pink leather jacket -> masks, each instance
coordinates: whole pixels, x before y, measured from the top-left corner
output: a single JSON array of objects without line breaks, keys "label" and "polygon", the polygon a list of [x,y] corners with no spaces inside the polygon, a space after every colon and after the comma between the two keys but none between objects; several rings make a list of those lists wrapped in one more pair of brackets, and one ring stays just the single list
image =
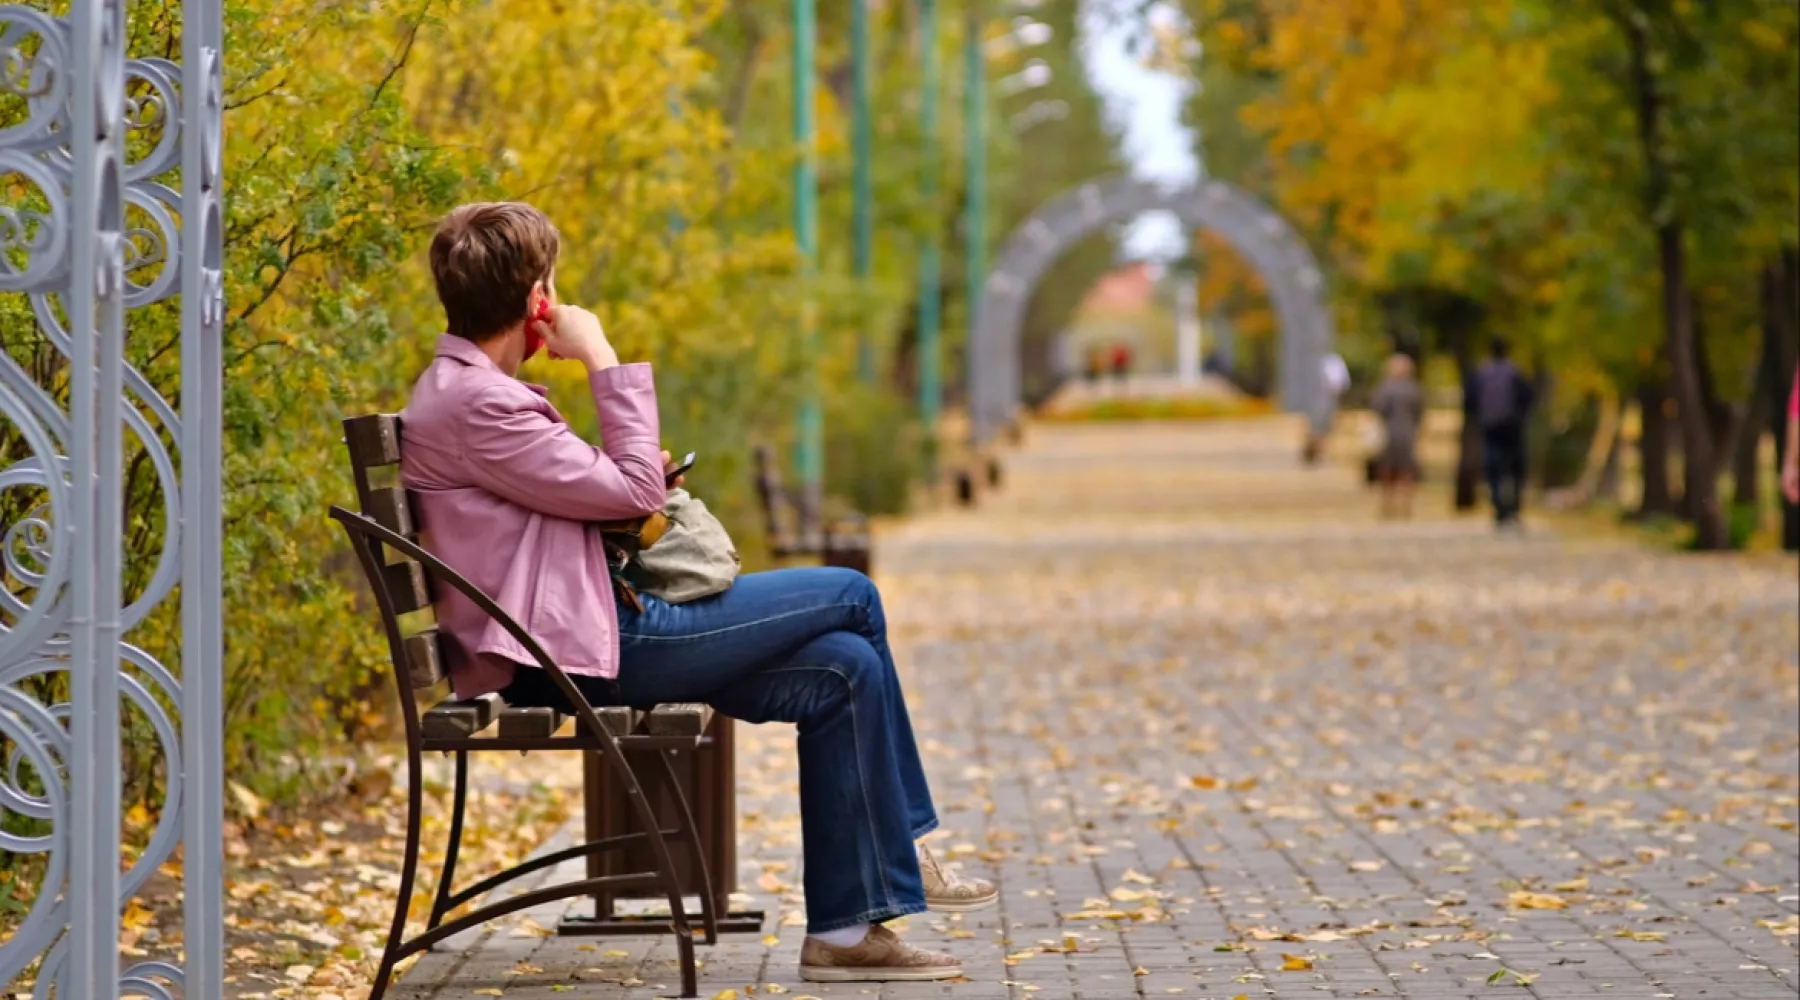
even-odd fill
[{"label": "pink leather jacket", "polygon": [[[435,358],[417,382],[402,416],[401,482],[415,493],[425,548],[484,591],[526,628],[565,672],[614,678],[618,671],[617,610],[601,536],[593,522],[636,517],[661,508],[666,499],[653,375],[649,364],[621,365],[589,376],[605,447],[591,446],[571,430],[540,388],[504,374],[475,343],[447,333],[438,340]],[[462,595],[438,585],[435,606],[455,695],[466,699],[505,688],[518,665],[532,660],[523,648]]]}]

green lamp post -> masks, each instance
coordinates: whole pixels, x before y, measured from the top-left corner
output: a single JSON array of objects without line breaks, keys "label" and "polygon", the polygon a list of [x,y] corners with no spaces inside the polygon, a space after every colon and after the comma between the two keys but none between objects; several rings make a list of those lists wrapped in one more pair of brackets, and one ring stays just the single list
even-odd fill
[{"label": "green lamp post", "polygon": [[[859,283],[866,281],[872,272],[873,252],[871,81],[869,46],[868,0],[852,0],[851,11],[852,54],[853,156],[853,232],[852,263],[853,275]],[[857,345],[857,370],[862,383],[872,384],[877,376],[873,344],[867,330],[859,330]]]},{"label": "green lamp post", "polygon": [[[930,214],[930,224],[919,254],[919,304],[916,358],[919,419],[926,434],[934,443],[942,398],[941,349],[941,244],[937,231],[940,175],[938,141],[939,68],[937,42],[937,0],[919,0],[921,79],[921,120],[922,146],[920,188],[924,204]],[[928,481],[936,478],[935,459],[927,468]]]},{"label": "green lamp post", "polygon": [[978,306],[986,278],[987,166],[986,62],[981,34],[981,0],[970,0],[967,7],[964,44],[965,100],[964,120],[966,197],[963,224],[968,335],[966,343],[974,345]]},{"label": "green lamp post", "polygon": [[818,335],[813,295],[818,253],[817,156],[814,86],[815,31],[815,0],[792,0],[793,115],[797,156],[794,171],[794,223],[800,259],[799,278],[801,285],[801,348],[805,383],[798,420],[797,475],[801,485],[801,531],[808,538],[817,530],[823,491],[823,432]]}]

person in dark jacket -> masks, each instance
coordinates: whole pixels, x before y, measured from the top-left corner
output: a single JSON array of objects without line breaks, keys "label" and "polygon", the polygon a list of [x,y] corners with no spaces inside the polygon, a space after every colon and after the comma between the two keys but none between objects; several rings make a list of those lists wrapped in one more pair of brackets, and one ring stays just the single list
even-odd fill
[{"label": "person in dark jacket", "polygon": [[1485,471],[1495,512],[1496,526],[1502,529],[1518,525],[1526,476],[1525,431],[1527,415],[1535,399],[1535,392],[1530,382],[1510,359],[1508,342],[1498,337],[1492,342],[1491,357],[1474,372],[1465,387],[1465,419],[1475,421],[1481,433]]}]

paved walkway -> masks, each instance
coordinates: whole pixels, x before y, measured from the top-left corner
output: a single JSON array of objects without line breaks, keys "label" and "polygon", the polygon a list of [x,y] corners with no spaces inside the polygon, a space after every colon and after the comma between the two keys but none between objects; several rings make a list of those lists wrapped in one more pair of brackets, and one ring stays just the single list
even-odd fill
[{"label": "paved walkway", "polygon": [[[909,998],[1349,997],[1768,998],[1796,996],[1800,897],[1800,746],[1800,589],[1791,557],[1687,557],[1549,536],[1495,537],[1483,521],[1449,519],[1435,496],[1411,524],[1383,523],[1346,467],[1301,470],[1284,421],[1176,428],[1041,428],[1010,463],[1008,488],[976,509],[925,516],[881,536],[876,561],[947,832],[939,843],[969,870],[1001,881],[1002,906],[967,918],[913,917],[904,933],[965,958],[968,982],[829,988],[799,982],[798,828],[790,732],[744,727],[742,886],[774,914],[767,932],[703,950],[702,995]],[[677,993],[668,941],[580,942],[541,936],[561,913],[555,908],[417,965],[397,997],[646,998]]]}]

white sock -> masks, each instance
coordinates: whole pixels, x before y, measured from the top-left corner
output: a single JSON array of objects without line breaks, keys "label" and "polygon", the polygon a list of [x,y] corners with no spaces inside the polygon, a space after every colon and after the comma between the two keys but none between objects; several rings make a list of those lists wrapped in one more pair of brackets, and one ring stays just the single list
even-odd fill
[{"label": "white sock", "polygon": [[809,937],[834,947],[843,948],[852,947],[861,943],[867,935],[871,927],[870,923],[860,923],[850,926],[818,933],[808,933]]}]

